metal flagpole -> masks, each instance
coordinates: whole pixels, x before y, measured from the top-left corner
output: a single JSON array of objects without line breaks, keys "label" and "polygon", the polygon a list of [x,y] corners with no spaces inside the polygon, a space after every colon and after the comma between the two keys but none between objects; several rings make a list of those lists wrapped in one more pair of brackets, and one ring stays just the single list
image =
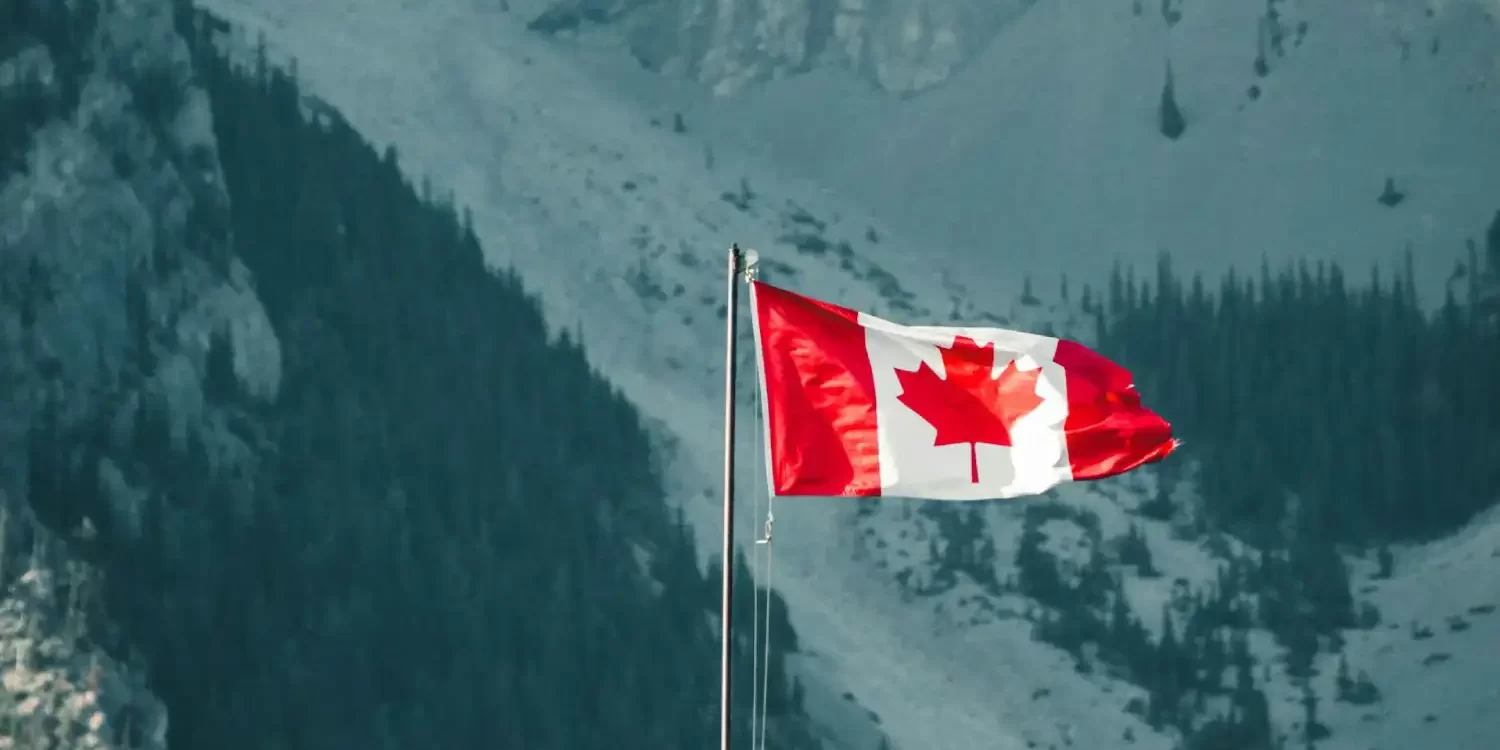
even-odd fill
[{"label": "metal flagpole", "polygon": [[726,320],[725,399],[724,423],[725,427],[723,493],[723,526],[721,564],[722,568],[720,750],[730,750],[732,628],[731,617],[733,586],[732,576],[734,560],[734,483],[735,374],[736,362],[738,282],[742,267],[743,255],[737,244],[731,244],[728,255],[728,278]]}]

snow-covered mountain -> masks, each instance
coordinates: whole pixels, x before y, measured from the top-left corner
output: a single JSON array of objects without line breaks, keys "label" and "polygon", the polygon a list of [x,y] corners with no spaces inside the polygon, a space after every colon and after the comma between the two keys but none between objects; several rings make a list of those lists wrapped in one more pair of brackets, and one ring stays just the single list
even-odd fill
[{"label": "snow-covered mountain", "polygon": [[[591,359],[658,423],[675,499],[690,513],[704,550],[718,549],[723,249],[733,240],[759,250],[764,279],[902,321],[985,320],[1088,337],[1081,315],[1059,302],[1019,305],[1024,274],[1050,289],[1060,274],[1098,284],[1115,258],[1140,264],[1168,249],[1185,269],[1211,272],[1297,257],[1334,259],[1356,269],[1413,248],[1422,295],[1436,298],[1466,238],[1479,236],[1500,203],[1500,7],[1486,0],[1273,3],[1208,4],[1040,0],[993,15],[961,2],[840,3],[830,32],[823,1],[588,3],[572,7],[577,25],[547,2],[506,0],[205,0],[250,40],[263,33],[273,59],[294,60],[304,84],[378,144],[394,144],[404,165],[466,204],[493,263],[514,266],[540,294],[550,319],[580,332]],[[851,691],[848,702],[814,691],[807,705],[844,747],[874,750],[862,705],[903,750],[1173,746],[1126,709],[1141,691],[1113,678],[1076,673],[1071,658],[1034,641],[1024,599],[988,595],[966,580],[940,594],[924,594],[932,522],[911,502],[780,501],[775,508],[774,566],[758,573],[785,596],[807,652],[800,666],[806,681]],[[1500,579],[1493,575],[1500,519],[1484,518],[1450,542],[1397,552],[1391,578],[1355,584],[1391,625],[1351,635],[1349,649],[1387,695],[1380,707],[1324,706],[1325,748],[1500,746],[1500,730],[1486,716],[1500,620]],[[1218,564],[1197,540],[1176,538],[1165,524],[1141,521],[1165,577],[1128,582],[1133,605],[1150,627],[1177,580],[1211,581]],[[1153,490],[1141,479],[1060,491],[1061,503],[1095,513],[1106,539],[1126,533],[1129,511]],[[759,535],[766,501],[746,386],[742,391],[741,540]],[[1003,568],[1019,542],[1021,505],[985,507]],[[1175,140],[1162,136],[1156,116],[1169,62],[1186,129]],[[1277,723],[1289,732],[1302,712],[1291,690],[1271,695]],[[1081,532],[1056,520],[1049,541],[1060,555]],[[1380,201],[1387,177],[1402,199]],[[962,51],[938,54],[947,38]]]},{"label": "snow-covered mountain", "polygon": [[912,94],[940,84],[981,52],[1005,25],[1033,4],[1034,0],[746,0],[735,1],[675,0],[605,2],[555,2],[530,23],[530,28],[545,33],[587,30],[602,23],[618,27],[632,55],[644,66],[682,75],[706,84],[718,94],[736,93],[757,82],[785,78],[828,65],[854,73],[885,91]]},{"label": "snow-covered mountain", "polygon": [[[1081,277],[1114,256],[1143,263],[1165,250],[1216,276],[1227,267],[1315,254],[1361,268],[1371,260],[1394,261],[1408,245],[1420,260],[1420,287],[1427,301],[1441,300],[1441,286],[1465,240],[1478,235],[1495,211],[1500,143],[1494,136],[1500,117],[1500,6],[1486,0],[1345,3],[1317,0],[1193,4],[1096,0],[1087,2],[1039,2],[1017,17],[944,84],[911,99],[883,95],[854,77],[829,68],[725,97],[677,104],[721,151],[731,143],[781,172],[806,177],[860,202],[888,224],[922,241],[925,251],[956,273],[967,267],[990,276],[1023,272],[1051,280],[1065,272]],[[1159,134],[1158,108],[1168,66],[1187,129],[1174,141]],[[1403,199],[1392,207],[1379,202],[1387,178]]]}]

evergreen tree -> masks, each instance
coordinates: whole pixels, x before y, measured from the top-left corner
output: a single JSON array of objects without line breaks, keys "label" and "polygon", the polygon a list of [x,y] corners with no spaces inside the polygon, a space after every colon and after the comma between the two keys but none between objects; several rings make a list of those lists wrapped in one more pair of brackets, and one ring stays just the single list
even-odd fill
[{"label": "evergreen tree", "polygon": [[1350,676],[1347,655],[1340,654],[1335,680],[1336,690],[1336,695],[1339,700],[1346,700],[1353,687],[1353,682]]},{"label": "evergreen tree", "polygon": [[1160,133],[1167,138],[1174,141],[1181,137],[1186,129],[1186,122],[1178,106],[1175,96],[1172,67],[1168,63],[1165,79],[1160,97],[1158,112]]},{"label": "evergreen tree", "polygon": [[218,331],[211,336],[206,361],[206,371],[204,377],[204,386],[205,398],[214,403],[234,403],[239,397],[239,382],[234,367],[233,343],[226,332]]},{"label": "evergreen tree", "polygon": [[1394,571],[1394,557],[1388,545],[1381,545],[1377,551],[1377,560],[1378,568],[1377,577],[1385,579],[1390,578]]},{"label": "evergreen tree", "polygon": [[1319,699],[1310,685],[1304,685],[1301,703],[1304,710],[1303,721],[1303,740],[1307,748],[1314,748],[1314,743],[1329,736],[1330,732],[1319,720],[1317,710]]},{"label": "evergreen tree", "polygon": [[1132,522],[1126,537],[1121,541],[1119,556],[1121,564],[1134,566],[1137,576],[1148,578],[1158,577],[1159,573],[1154,566],[1150,548],[1139,525]]},{"label": "evergreen tree", "polygon": [[1055,605],[1060,602],[1064,588],[1054,560],[1042,547],[1046,540],[1041,528],[1042,519],[1040,513],[1034,513],[1028,508],[1023,523],[1023,528],[1015,559],[1018,575],[1018,584],[1022,594],[1046,604]]}]

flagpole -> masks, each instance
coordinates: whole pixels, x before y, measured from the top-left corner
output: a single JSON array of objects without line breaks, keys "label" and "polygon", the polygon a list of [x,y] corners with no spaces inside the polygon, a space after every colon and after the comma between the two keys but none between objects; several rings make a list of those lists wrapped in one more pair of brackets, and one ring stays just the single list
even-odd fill
[{"label": "flagpole", "polygon": [[726,320],[724,443],[723,504],[721,619],[721,691],[720,714],[720,750],[730,750],[732,623],[731,618],[733,587],[732,575],[734,562],[734,482],[735,378],[737,331],[737,312],[739,276],[742,270],[743,255],[737,243],[731,245],[728,255],[728,271]]}]

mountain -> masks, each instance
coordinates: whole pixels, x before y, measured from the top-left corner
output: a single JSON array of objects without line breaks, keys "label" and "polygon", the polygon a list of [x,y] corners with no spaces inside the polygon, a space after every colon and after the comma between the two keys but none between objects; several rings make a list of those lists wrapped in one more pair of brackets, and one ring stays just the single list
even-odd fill
[{"label": "mountain", "polygon": [[[23,3],[4,5],[0,243],[5,372],[0,637],[9,655],[0,680],[0,747],[49,748],[608,747],[704,746],[716,735],[718,573],[702,571],[685,523],[661,502],[661,478],[640,413],[592,368],[571,334],[551,328],[515,272],[488,268],[468,218],[406,177],[394,150],[377,151],[339,118],[309,111],[294,79],[262,60],[237,67],[210,46],[210,25],[185,3]],[[806,691],[785,669],[798,644],[779,597],[744,585],[737,606],[741,675],[763,669],[768,748],[812,748],[818,741],[800,706]],[[748,733],[753,718],[746,680],[738,729]]]},{"label": "mountain", "polygon": [[[141,489],[126,466],[100,450],[127,429],[137,405],[151,400],[171,421],[166,427],[180,439],[190,426],[201,426],[200,441],[233,465],[245,452],[243,439],[212,427],[223,422],[204,401],[193,372],[210,331],[231,336],[246,355],[238,373],[251,397],[273,396],[279,385],[279,347],[241,266],[211,229],[228,208],[205,96],[194,86],[187,48],[174,34],[168,5],[142,5],[133,13],[91,2],[45,3],[25,1],[0,4],[0,353],[4,387],[0,407],[0,509],[4,543],[0,553],[0,645],[11,655],[0,681],[0,738],[16,747],[166,747],[167,709],[145,679],[138,652],[122,641],[101,603],[112,582],[98,563],[109,540],[136,532]],[[156,267],[154,284],[139,283],[146,267]],[[148,370],[137,365],[146,356],[157,362]]]},{"label": "mountain", "polygon": [[[575,321],[591,361],[668,434],[667,486],[707,547],[717,536],[721,250],[732,240],[759,249],[763,278],[908,323],[958,319],[1069,333],[1107,348],[1156,383],[1171,383],[1129,329],[1169,333],[1178,316],[1146,324],[1143,303],[1098,312],[1116,262],[1154,288],[1158,254],[1169,251],[1185,295],[1196,273],[1217,301],[1231,266],[1240,270],[1230,298],[1266,263],[1273,280],[1299,261],[1326,265],[1321,291],[1211,326],[1231,350],[1253,324],[1294,330],[1297,299],[1328,301],[1327,265],[1339,264],[1351,290],[1364,290],[1372,264],[1385,268],[1381,294],[1410,326],[1412,305],[1432,311],[1482,277],[1482,257],[1500,193],[1493,128],[1493,10],[1487,3],[1253,3],[1228,6],[1115,2],[972,5],[960,2],[456,2],[428,4],[214,0],[206,6],[296,68],[310,91],[468,206],[492,261],[526,273],[551,317]],[[1054,607],[1031,595],[994,597],[969,575],[940,573],[950,537],[987,539],[998,585],[1032,585],[1031,575],[1069,549],[1084,556],[1094,535],[1111,560],[1140,558],[1143,539],[1159,577],[1125,576],[1129,616],[1159,648],[1163,602],[1205,595],[1245,541],[1164,519],[1199,503],[1196,444],[1240,445],[1203,427],[1183,454],[1176,484],[1151,472],[1088,490],[1065,488],[1023,540],[1028,504],[984,506],[984,526],[914,503],[777,502],[772,564],[759,546],[758,576],[786,595],[803,653],[793,661],[810,685],[835,674],[879,719],[895,747],[1171,746],[1178,732],[1150,714],[1153,677],[1079,672],[1078,657],[1044,642]],[[1494,744],[1481,712],[1417,708],[1475,684],[1456,669],[1483,671],[1494,662],[1462,639],[1494,637],[1483,588],[1447,587],[1440,597],[1411,594],[1439,575],[1482,586],[1490,516],[1469,514],[1493,500],[1495,485],[1467,453],[1444,465],[1471,474],[1487,495],[1461,498],[1422,543],[1399,534],[1385,542],[1391,577],[1369,581],[1367,561],[1301,553],[1295,571],[1323,571],[1330,602],[1342,591],[1386,613],[1383,628],[1429,610],[1460,616],[1468,626],[1433,661],[1407,630],[1341,628],[1319,636],[1318,680],[1337,678],[1339,638],[1350,663],[1350,702],[1330,699],[1339,687],[1284,674],[1285,648],[1259,625],[1243,633],[1276,734],[1326,747],[1366,747],[1374,733],[1468,748]],[[758,537],[767,501],[754,463],[744,465],[742,539]],[[811,698],[807,710],[834,725],[851,711]],[[1489,412],[1468,412],[1464,434],[1494,435]],[[1356,357],[1338,361],[1356,383],[1375,366]],[[1358,671],[1368,672],[1387,702],[1373,705]],[[1245,354],[1277,350],[1274,336],[1258,335]],[[1315,727],[1309,729],[1300,683],[1312,686]],[[1491,377],[1490,362],[1476,360],[1462,382]],[[1466,328],[1463,346],[1486,346],[1482,329]],[[756,456],[754,428],[744,428],[739,449]],[[1457,525],[1469,551],[1448,557]],[[754,394],[742,393],[742,425],[749,425]],[[1200,340],[1174,357],[1209,357]],[[1422,362],[1417,347],[1400,347],[1403,361]],[[995,614],[974,615],[982,594]],[[1248,534],[1243,519],[1214,518]],[[1370,400],[1349,414],[1379,414]]]},{"label": "mountain", "polygon": [[[686,519],[701,561],[717,540],[724,245],[734,239],[759,250],[765,279],[905,322],[958,320],[1064,333],[1095,344],[1137,371],[1142,389],[1189,437],[1179,461],[1117,481],[1063,489],[1042,501],[953,507],[908,502],[778,501],[773,545],[755,545],[769,508],[757,462],[743,461],[741,535],[759,582],[781,594],[798,651],[785,657],[811,730],[825,746],[927,748],[1378,746],[1491,747],[1496,596],[1487,574],[1495,553],[1495,413],[1485,398],[1499,348],[1481,307],[1494,278],[1496,179],[1487,4],[1345,6],[1325,3],[1225,6],[1035,3],[978,14],[961,2],[876,3],[838,6],[815,2],[587,3],[571,6],[516,0],[432,3],[212,0],[218,46],[254,67],[258,35],[270,60],[296,71],[304,111],[399,153],[391,162],[455,196],[489,265],[514,269],[536,293],[542,319],[560,322],[649,427],[665,493]],[[741,390],[740,453],[757,456],[753,391]],[[861,56],[848,50],[886,33],[903,42]],[[1345,533],[1330,518],[1361,521]]]}]

